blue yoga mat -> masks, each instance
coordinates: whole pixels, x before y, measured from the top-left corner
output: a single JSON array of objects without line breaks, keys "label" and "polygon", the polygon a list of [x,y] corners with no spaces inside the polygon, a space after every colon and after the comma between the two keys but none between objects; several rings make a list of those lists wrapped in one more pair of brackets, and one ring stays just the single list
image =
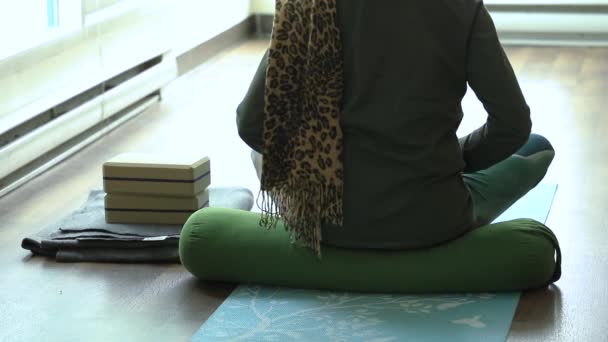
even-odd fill
[{"label": "blue yoga mat", "polygon": [[[482,342],[505,341],[519,300],[520,293],[436,295],[404,295],[351,293],[269,287],[253,285],[240,285],[192,338],[193,342],[220,341],[344,341],[350,342],[426,341]],[[550,211],[557,185],[541,184],[530,192],[496,220],[497,222],[518,218],[531,218],[544,223]]]}]

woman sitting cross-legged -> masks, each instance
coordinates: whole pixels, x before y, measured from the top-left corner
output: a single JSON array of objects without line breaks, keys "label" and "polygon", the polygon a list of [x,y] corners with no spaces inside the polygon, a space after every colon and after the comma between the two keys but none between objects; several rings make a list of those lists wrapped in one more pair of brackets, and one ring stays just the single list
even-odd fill
[{"label": "woman sitting cross-legged", "polygon": [[[261,214],[222,209],[205,209],[192,216],[184,228],[180,245],[182,262],[195,275],[201,279],[352,290],[412,292],[517,290],[545,286],[560,277],[560,256],[558,243],[552,232],[541,223],[527,219],[491,224],[497,217],[542,180],[555,154],[547,138],[531,133],[531,114],[488,12],[481,0],[427,1],[393,1],[388,5],[380,1],[352,0],[278,0],[270,47],[264,56],[245,97],[237,111],[238,130],[243,140],[254,150],[252,155],[261,181]],[[456,133],[463,116],[461,103],[469,84],[488,112],[487,123],[460,140]]]}]

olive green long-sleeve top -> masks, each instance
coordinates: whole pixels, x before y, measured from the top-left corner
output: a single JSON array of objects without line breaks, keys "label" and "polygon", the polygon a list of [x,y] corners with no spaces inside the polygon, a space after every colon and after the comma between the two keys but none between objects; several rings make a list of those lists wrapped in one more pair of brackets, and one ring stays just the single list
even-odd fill
[{"label": "olive green long-sleeve top", "polygon": [[[346,247],[399,249],[429,247],[459,237],[476,226],[474,207],[468,188],[463,182],[462,173],[482,170],[508,157],[526,142],[531,128],[530,112],[513,71],[500,43],[492,19],[480,0],[338,0],[338,15],[344,52],[345,78],[341,123],[344,133],[344,227],[323,227],[323,243]],[[253,149],[263,153],[264,88],[267,56],[264,56],[245,97],[237,110],[237,122],[240,136]],[[456,133],[463,116],[461,101],[467,90],[468,83],[488,112],[487,122],[468,136],[459,139]]]}]

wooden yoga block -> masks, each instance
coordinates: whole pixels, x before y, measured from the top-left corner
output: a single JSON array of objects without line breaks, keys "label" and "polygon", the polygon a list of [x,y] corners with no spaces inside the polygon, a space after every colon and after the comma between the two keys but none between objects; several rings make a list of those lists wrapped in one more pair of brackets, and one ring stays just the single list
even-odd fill
[{"label": "wooden yoga block", "polygon": [[209,190],[205,190],[194,197],[167,197],[143,195],[121,194],[107,194],[105,197],[105,215],[107,223],[130,223],[153,224],[184,224],[192,214],[202,208],[209,206]]},{"label": "wooden yoga block", "polygon": [[107,193],[140,194],[173,197],[192,197],[198,195],[209,186],[211,181],[210,172],[210,161],[208,157],[171,155],[141,154],[126,153],[115,157],[103,164],[104,191]]}]

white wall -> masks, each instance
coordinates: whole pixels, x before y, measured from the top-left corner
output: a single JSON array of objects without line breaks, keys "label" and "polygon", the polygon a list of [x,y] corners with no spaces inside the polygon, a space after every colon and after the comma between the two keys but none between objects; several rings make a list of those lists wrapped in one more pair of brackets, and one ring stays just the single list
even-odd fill
[{"label": "white wall", "polygon": [[251,8],[251,12],[254,14],[272,14],[274,13],[275,5],[275,0],[251,0],[252,4]]}]

